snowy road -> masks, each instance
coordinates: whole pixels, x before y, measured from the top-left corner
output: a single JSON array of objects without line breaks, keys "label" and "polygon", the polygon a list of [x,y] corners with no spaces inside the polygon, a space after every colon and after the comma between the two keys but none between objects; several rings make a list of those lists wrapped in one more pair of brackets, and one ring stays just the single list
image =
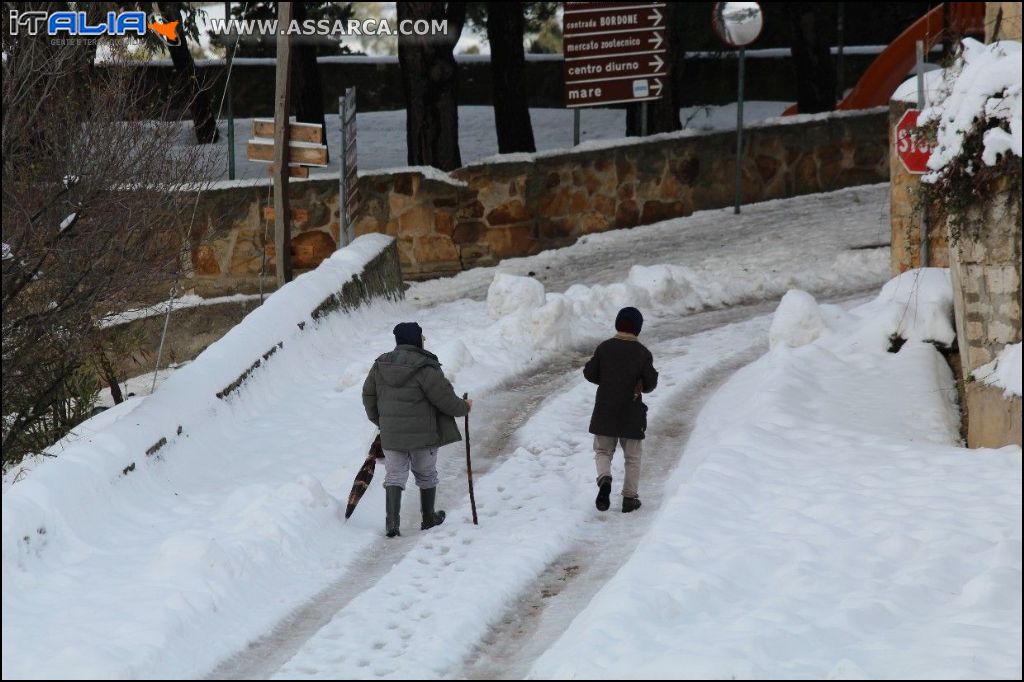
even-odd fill
[{"label": "snowy road", "polygon": [[[658,425],[645,445],[644,509],[630,516],[594,511],[590,437],[571,438],[571,452],[554,466],[541,463],[531,473],[562,483],[562,496],[515,492],[518,471],[506,472],[502,466],[550,439],[551,411],[585,414],[591,405],[578,399],[588,391],[579,371],[587,355],[571,353],[529,376],[517,376],[478,400],[474,431],[485,435],[473,448],[481,527],[470,526],[461,457],[454,451],[441,462],[442,494],[455,526],[424,535],[415,530],[415,507],[405,500],[406,536],[395,542],[381,538],[365,551],[364,560],[257,641],[221,665],[209,677],[215,679],[380,677],[425,675],[421,659],[414,654],[438,639],[445,640],[444,661],[431,666],[430,677],[511,678],[521,677],[629,555],[660,505],[663,483],[676,466],[701,405],[723,380],[763,351],[770,315],[776,300],[683,316],[652,328],[647,338],[663,376],[657,408],[651,422]],[[500,588],[498,595],[479,593],[497,568],[486,559],[490,547],[502,562],[525,558],[530,568],[490,586]],[[553,547],[541,561],[530,550],[522,557],[502,545],[508,535]],[[448,614],[450,604],[472,604],[477,613],[458,618]],[[398,624],[414,612],[418,627],[407,629]],[[497,514],[516,518],[492,531]],[[494,490],[508,512],[493,509]],[[621,480],[621,454],[615,463],[616,479]],[[449,570],[459,573],[457,584],[450,584]],[[409,584],[423,589],[410,592],[402,588]],[[547,491],[552,481],[535,484]],[[497,544],[482,546],[497,536]],[[476,620],[482,627],[466,627]]]},{"label": "snowy road", "polygon": [[[718,381],[759,352],[775,300],[794,285],[833,298],[860,292],[884,282],[888,266],[887,248],[850,249],[876,243],[886,234],[885,188],[873,186],[746,207],[742,216],[716,210],[651,226],[591,236],[584,243],[447,280],[414,285],[402,304],[381,303],[327,319],[270,361],[231,403],[231,416],[195,425],[106,503],[75,519],[53,519],[41,549],[17,555],[4,600],[4,677],[85,675],[98,677],[297,676],[479,675],[499,669],[502,661],[479,656],[480,637],[517,615],[514,605],[534,598],[538,583],[555,585],[562,562],[595,558],[602,531],[623,535],[647,524],[658,511],[659,483],[678,461],[693,413]],[[392,344],[391,327],[417,318],[456,386],[478,400],[471,420],[480,527],[469,524],[462,451],[455,445],[441,451],[439,502],[450,518],[437,532],[419,533],[415,494],[405,496],[402,539],[388,544],[381,539],[383,491],[376,481],[349,522],[340,524],[338,500],[346,494],[374,431],[363,415],[358,390],[374,357]],[[652,416],[665,430],[651,433],[643,485],[645,507],[628,521],[595,514],[591,437],[585,432],[594,392],[577,371],[597,341],[608,336],[616,309],[632,303],[645,311],[644,341],[652,345],[664,383],[651,398]],[[610,555],[565,592],[566,619],[615,567]],[[510,665],[520,671],[543,646],[543,636]],[[517,268],[538,273],[536,278],[510,276]],[[782,254],[797,244],[799,256]]]}]

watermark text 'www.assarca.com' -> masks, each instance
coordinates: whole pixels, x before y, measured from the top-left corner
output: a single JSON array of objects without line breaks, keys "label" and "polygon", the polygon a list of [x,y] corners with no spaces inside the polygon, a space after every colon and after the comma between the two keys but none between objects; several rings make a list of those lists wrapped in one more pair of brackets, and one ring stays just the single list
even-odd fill
[{"label": "watermark text 'www.assarca.com'", "polygon": [[370,18],[361,20],[351,19],[317,19],[293,20],[284,28],[279,28],[279,22],[275,19],[228,19],[211,17],[209,22],[211,34],[250,36],[271,35],[287,35],[303,37],[348,35],[353,36],[373,36],[406,35],[423,36],[446,35],[448,31],[448,20],[405,19],[398,22],[390,22],[385,19]]}]

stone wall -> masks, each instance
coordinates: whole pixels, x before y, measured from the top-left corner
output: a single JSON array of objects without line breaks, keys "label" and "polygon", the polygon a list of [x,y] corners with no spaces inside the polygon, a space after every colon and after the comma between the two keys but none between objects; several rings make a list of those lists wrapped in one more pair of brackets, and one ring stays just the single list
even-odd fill
[{"label": "stone wall", "polygon": [[[958,341],[964,376],[968,378],[965,388],[969,447],[999,447],[1010,442],[1020,443],[1020,396],[1010,400],[1003,398],[1001,392],[971,380],[972,372],[993,360],[1005,345],[1021,342],[1021,199],[1018,193],[997,185],[981,195],[987,197],[986,204],[969,208],[959,242],[951,249],[951,272],[954,290],[954,304]],[[1012,422],[1016,414],[1016,427]]]},{"label": "stone wall", "polygon": [[[190,285],[196,293],[206,297],[237,293],[256,293],[261,289],[260,274],[263,273],[262,291],[270,291],[276,286],[275,273],[274,229],[271,185],[269,179],[254,184],[250,181],[220,184],[200,195],[192,234],[192,275]],[[315,267],[339,247],[338,180],[294,180],[289,183],[292,214],[292,261],[297,274]]]},{"label": "stone wall", "polygon": [[[923,208],[920,197],[921,176],[908,172],[898,157],[894,137],[895,126],[906,110],[915,108],[915,104],[893,100],[890,104],[888,123],[890,182],[891,246],[890,250],[892,275],[896,275],[911,269],[921,267],[921,233]],[[949,267],[949,251],[945,218],[939,204],[929,206],[929,267]]]},{"label": "stone wall", "polygon": [[[359,184],[365,207],[355,233],[382,232],[397,237],[405,277],[413,279],[452,274],[460,270],[570,244],[582,235],[650,223],[732,204],[734,196],[735,133],[657,135],[630,144],[509,158],[466,166],[447,175],[412,171],[385,175],[363,175]],[[886,113],[874,111],[826,118],[808,118],[747,129],[743,169],[743,203],[821,192],[888,179]]]},{"label": "stone wall", "polygon": [[[570,244],[584,234],[641,225],[733,204],[735,137],[733,131],[697,134],[685,132],[653,136],[629,143],[534,155],[509,155],[496,161],[473,164],[446,174],[430,168],[363,174],[358,181],[363,205],[355,234],[378,232],[396,237],[404,277],[412,279],[430,278]],[[889,173],[885,111],[874,111],[828,116],[795,117],[784,122],[747,129],[743,164],[744,204],[885,181]],[[270,181],[221,184],[201,194],[194,230],[191,287],[203,297],[260,290],[271,291],[274,268]],[[293,262],[297,271],[312,268],[335,250],[338,240],[337,181],[330,178],[291,181]]]},{"label": "stone wall", "polygon": [[986,43],[996,40],[1011,40],[1022,41],[1022,21],[1021,17],[1022,7],[1022,2],[986,2],[985,23],[985,39]]}]

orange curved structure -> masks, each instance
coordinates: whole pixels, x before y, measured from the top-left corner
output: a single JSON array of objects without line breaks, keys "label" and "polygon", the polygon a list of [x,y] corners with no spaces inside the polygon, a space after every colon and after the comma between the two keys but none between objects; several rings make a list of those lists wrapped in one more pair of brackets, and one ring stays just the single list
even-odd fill
[{"label": "orange curved structure", "polygon": [[[836,110],[864,109],[888,104],[889,99],[901,83],[905,81],[916,62],[916,41],[923,40],[927,52],[943,37],[945,29],[960,35],[971,35],[984,34],[985,2],[965,2],[961,3],[942,3],[917,20],[886,47],[871,64],[848,95],[836,106]],[[795,103],[785,110],[784,115],[799,113]],[[947,6],[950,10],[948,24],[944,26],[944,11]]]}]

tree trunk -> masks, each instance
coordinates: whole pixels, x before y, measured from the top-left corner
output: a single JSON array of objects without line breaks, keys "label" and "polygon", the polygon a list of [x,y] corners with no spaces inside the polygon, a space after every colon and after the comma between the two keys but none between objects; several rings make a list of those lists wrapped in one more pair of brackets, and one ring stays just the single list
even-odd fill
[{"label": "tree trunk", "polygon": [[104,351],[101,346],[97,345],[96,352],[94,359],[99,374],[107,384],[110,390],[115,404],[123,403],[124,399],[119,383],[117,373],[111,361]]},{"label": "tree trunk", "polygon": [[796,73],[798,109],[800,113],[814,113],[833,110],[835,106],[836,77],[826,33],[828,22],[824,12],[824,3],[798,2],[786,5],[792,36],[792,58]]},{"label": "tree trunk", "polygon": [[448,20],[448,34],[441,36],[399,35],[399,59],[406,102],[408,161],[409,165],[428,165],[447,171],[462,166],[458,138],[458,114],[457,107],[458,71],[453,51],[465,22],[465,3],[401,2],[397,5],[399,23],[405,20]]},{"label": "tree trunk", "polygon": [[[303,37],[295,40],[292,49],[293,98],[295,115],[298,122],[318,124],[322,126],[323,132],[321,142],[325,143],[326,132],[322,80],[317,61],[317,47],[312,37]],[[308,15],[305,2],[294,3],[294,19],[300,23],[306,19]]]},{"label": "tree trunk", "polygon": [[[188,46],[186,33],[183,29],[179,29],[180,40],[178,45],[169,45],[168,47],[174,67],[178,75],[178,85],[188,98],[197,141],[201,144],[214,143],[218,141],[218,134],[215,116],[212,110],[209,93],[199,82],[194,61]],[[184,23],[184,16],[178,10],[170,11],[161,8],[161,13],[168,18],[176,16]]]},{"label": "tree trunk", "polygon": [[522,3],[489,3],[487,19],[487,35],[491,50],[491,68],[493,84],[493,102],[499,153],[536,152],[525,87],[523,80],[525,64],[523,41],[525,22]]},{"label": "tree trunk", "polygon": [[[662,84],[661,99],[648,101],[648,115],[647,126],[648,134],[653,134],[681,130],[681,124],[679,114],[680,102],[683,90],[681,80],[677,75],[682,75],[685,52],[681,47],[683,42],[683,22],[678,3],[667,3],[663,12],[665,16],[665,26],[664,33],[666,45],[666,53],[658,56],[666,62],[668,74],[659,78]],[[641,120],[642,103],[627,105],[626,136],[638,136],[642,133]],[[653,59],[653,57],[641,57],[641,59]]]}]

